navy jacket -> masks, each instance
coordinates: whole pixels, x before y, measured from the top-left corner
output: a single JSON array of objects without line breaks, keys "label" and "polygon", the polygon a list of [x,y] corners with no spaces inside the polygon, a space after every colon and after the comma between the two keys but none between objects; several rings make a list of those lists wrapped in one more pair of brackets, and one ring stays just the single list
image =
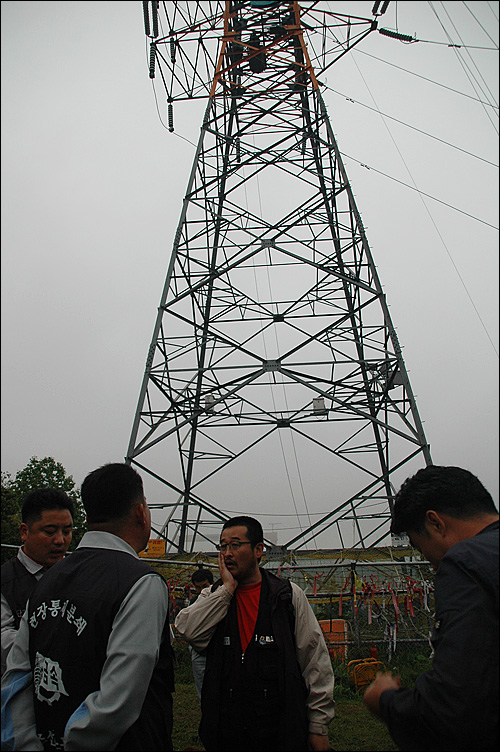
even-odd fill
[{"label": "navy jacket", "polygon": [[499,523],[495,522],[485,528],[477,535],[452,546],[440,562],[435,577],[436,622],[432,637],[434,653],[432,670],[419,676],[413,689],[388,690],[381,694],[380,711],[392,737],[401,750],[486,751],[498,750],[499,680]]}]

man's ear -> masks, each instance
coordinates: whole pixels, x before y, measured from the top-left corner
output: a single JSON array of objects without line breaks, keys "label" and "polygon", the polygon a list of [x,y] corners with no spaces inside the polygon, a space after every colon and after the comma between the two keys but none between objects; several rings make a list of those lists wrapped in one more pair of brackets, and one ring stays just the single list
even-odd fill
[{"label": "man's ear", "polygon": [[431,531],[433,531],[439,535],[443,535],[446,534],[447,528],[446,520],[444,518],[440,513],[434,510],[427,510],[426,515],[426,521]]},{"label": "man's ear", "polygon": [[143,528],[146,524],[146,513],[144,503],[138,501],[133,508],[133,520],[137,523]]},{"label": "man's ear", "polygon": [[21,523],[19,529],[21,539],[23,542],[26,540],[29,531],[28,526],[26,523]]},{"label": "man's ear", "polygon": [[262,556],[264,551],[264,542],[260,542],[255,545],[255,546],[254,550],[256,555],[259,560]]}]

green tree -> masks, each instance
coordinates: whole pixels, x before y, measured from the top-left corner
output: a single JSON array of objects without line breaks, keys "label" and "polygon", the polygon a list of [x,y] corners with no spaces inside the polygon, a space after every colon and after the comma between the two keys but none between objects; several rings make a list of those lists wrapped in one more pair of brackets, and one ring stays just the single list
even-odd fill
[{"label": "green tree", "polygon": [[[1,532],[1,540],[2,544],[19,545],[20,541],[19,536],[19,527],[21,520],[21,511],[16,492],[13,486],[13,482],[9,473],[1,471],[1,512],[2,519]],[[1,562],[3,563],[14,555],[15,551],[10,548],[2,548],[2,553]]]},{"label": "green tree", "polygon": [[[35,456],[30,459],[27,466],[17,472],[13,479],[9,473],[2,472],[1,496],[2,524],[1,541],[5,544],[18,545],[20,541],[19,536],[19,525],[21,521],[21,505],[24,498],[29,491],[44,487],[52,487],[59,488],[66,492],[73,501],[75,510],[73,535],[70,550],[74,550],[83,535],[87,530],[84,510],[82,505],[79,491],[76,487],[72,476],[67,474],[64,466],[51,457],[39,459]],[[13,553],[12,549],[2,549],[2,562],[11,557]]]}]

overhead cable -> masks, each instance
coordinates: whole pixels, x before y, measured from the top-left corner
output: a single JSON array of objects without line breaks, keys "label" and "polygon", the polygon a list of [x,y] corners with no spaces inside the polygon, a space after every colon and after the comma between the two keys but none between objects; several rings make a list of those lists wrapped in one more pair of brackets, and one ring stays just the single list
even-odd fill
[{"label": "overhead cable", "polygon": [[[482,94],[486,96],[484,91],[481,85],[472,71],[458,51],[456,51],[456,54],[465,74],[476,94],[478,93],[478,89],[481,89]],[[432,2],[429,1],[429,5],[434,13],[442,28],[446,35],[451,39]],[[486,115],[497,133],[498,133],[498,130],[491,118],[490,114],[484,105],[483,106]],[[488,92],[494,102],[494,98],[489,91]],[[477,68],[477,67],[471,57],[473,65]],[[456,28],[450,18],[450,21],[456,30]],[[449,19],[449,15],[445,8],[445,10]],[[478,70],[479,75],[482,77]]]},{"label": "overhead cable", "polygon": [[415,186],[411,185],[360,161],[356,158],[341,152],[342,156],[343,156],[354,161],[367,170],[371,170],[404,186],[416,192],[421,195],[431,199],[448,207],[498,231],[499,227],[479,218],[456,207],[436,197],[426,193]]},{"label": "overhead cable", "polygon": [[480,103],[491,107],[494,109],[499,109],[489,102],[486,102],[475,96],[462,92],[414,72],[383,59],[357,48],[350,53],[354,56],[359,53],[377,60],[390,66],[438,86]]},{"label": "overhead cable", "polygon": [[325,88],[340,96],[343,96],[346,100],[364,107],[383,116],[431,138],[486,163],[498,168],[497,164],[477,155],[474,154],[451,143],[418,128],[398,119],[381,112],[379,110],[339,92],[330,87],[325,84]]}]

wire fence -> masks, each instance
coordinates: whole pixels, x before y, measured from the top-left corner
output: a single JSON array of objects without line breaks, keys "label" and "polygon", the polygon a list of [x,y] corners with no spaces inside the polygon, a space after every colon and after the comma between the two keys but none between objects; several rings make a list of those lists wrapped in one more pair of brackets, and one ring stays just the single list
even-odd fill
[{"label": "wire fence", "polygon": [[285,567],[277,567],[275,572],[281,576],[288,576],[304,590],[313,609],[321,624],[331,651],[336,657],[347,658],[363,654],[383,652],[385,658],[390,662],[399,644],[411,645],[425,652],[430,652],[429,637],[434,618],[434,593],[432,572],[428,563],[416,557],[412,554],[396,559],[391,549],[385,549],[379,553],[388,554],[390,558],[365,561],[359,559],[360,555],[373,556],[372,552],[357,555],[358,559],[343,562],[322,559],[311,561],[303,558]]},{"label": "wire fence", "polygon": [[[419,558],[413,549],[393,549],[388,547],[381,549],[352,550],[348,549],[328,552],[292,553],[275,557],[269,555],[262,560],[264,568],[297,584],[305,593],[322,628],[332,656],[341,660],[347,660],[372,653],[390,661],[402,645],[428,655],[431,649],[429,639],[434,619],[434,597],[433,574],[429,563]],[[169,559],[144,559],[167,580],[171,601],[171,623],[180,609],[188,605],[194,593],[190,575],[200,566],[213,571],[215,580],[218,576],[217,555],[210,553],[188,555],[180,554]],[[19,546],[2,544],[2,562],[13,555]]]},{"label": "wire fence", "polygon": [[[359,551],[347,550],[300,555],[290,554],[287,559],[267,557],[262,565],[270,571],[297,584],[305,593],[322,628],[332,656],[344,660],[374,653],[390,661],[403,646],[428,656],[431,650],[429,638],[434,619],[434,598],[433,573],[428,562],[419,558],[414,550],[384,548]],[[187,606],[193,594],[190,578],[197,565],[210,568],[217,577],[217,565],[211,556],[203,555],[203,560],[195,555],[192,561],[171,560],[169,566],[175,565],[166,576],[172,599],[172,621],[181,608]],[[164,563],[158,559],[155,564],[161,572]]]}]

